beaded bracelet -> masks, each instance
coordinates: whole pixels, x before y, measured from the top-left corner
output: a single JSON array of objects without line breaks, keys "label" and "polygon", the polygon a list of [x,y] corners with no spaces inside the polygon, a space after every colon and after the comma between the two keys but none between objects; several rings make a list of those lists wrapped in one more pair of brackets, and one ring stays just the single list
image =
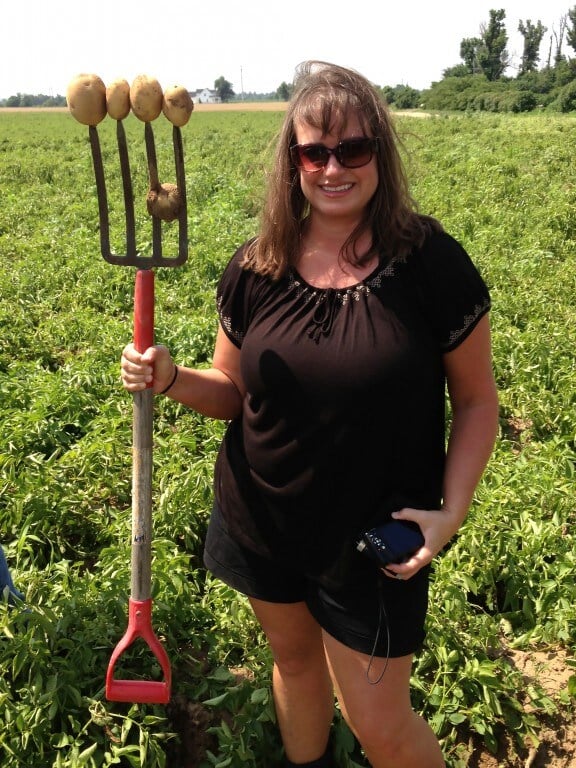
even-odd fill
[{"label": "beaded bracelet", "polygon": [[174,367],[174,373],[172,378],[170,382],[167,387],[166,387],[158,394],[165,394],[171,389],[175,382],[177,378],[178,374],[178,367],[176,364]]}]

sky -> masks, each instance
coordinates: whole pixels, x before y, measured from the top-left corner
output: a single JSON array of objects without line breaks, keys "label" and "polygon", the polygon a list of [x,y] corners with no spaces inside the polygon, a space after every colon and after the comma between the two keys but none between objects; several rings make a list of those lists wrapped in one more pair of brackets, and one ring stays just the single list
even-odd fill
[{"label": "sky", "polygon": [[215,80],[223,75],[237,94],[275,92],[282,82],[291,83],[296,65],[307,59],[320,59],[356,69],[378,86],[406,84],[420,90],[441,79],[444,69],[460,63],[460,43],[463,38],[479,36],[481,25],[488,22],[490,9],[505,9],[509,52],[517,67],[522,53],[522,36],[517,32],[519,20],[541,21],[547,28],[541,51],[541,64],[547,60],[550,36],[576,0],[398,0],[387,3],[376,0],[321,3],[316,0],[294,0],[284,3],[268,0],[173,0],[164,3],[157,0],[3,0],[0,12],[0,100],[19,93],[65,95],[68,83],[78,72],[98,74],[106,84],[120,77],[130,82],[140,73],[156,77],[164,88],[178,84],[193,90],[214,87]]}]

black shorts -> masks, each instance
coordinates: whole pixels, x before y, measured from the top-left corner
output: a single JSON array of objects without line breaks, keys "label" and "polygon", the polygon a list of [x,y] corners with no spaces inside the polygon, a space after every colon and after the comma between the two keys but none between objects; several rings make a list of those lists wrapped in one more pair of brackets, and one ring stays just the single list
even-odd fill
[{"label": "black shorts", "polygon": [[204,551],[204,563],[211,572],[225,583],[246,596],[273,603],[288,603],[305,602],[312,615],[326,632],[348,647],[363,653],[384,657],[399,657],[414,653],[420,648],[425,636],[424,627],[428,603],[429,567],[423,569],[411,579],[402,581],[385,577],[371,562],[367,568],[363,563],[351,586],[329,591],[324,587],[286,564],[264,557],[237,543],[230,535],[220,510],[215,504],[210,520]]}]

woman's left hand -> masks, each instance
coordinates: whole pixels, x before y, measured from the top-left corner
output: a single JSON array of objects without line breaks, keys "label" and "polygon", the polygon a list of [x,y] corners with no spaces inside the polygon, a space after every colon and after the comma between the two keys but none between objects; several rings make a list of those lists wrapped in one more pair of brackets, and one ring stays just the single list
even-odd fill
[{"label": "woman's left hand", "polygon": [[405,508],[393,513],[392,517],[397,520],[409,520],[418,524],[424,537],[424,545],[405,563],[388,565],[382,569],[387,576],[398,579],[406,580],[411,578],[422,568],[431,562],[436,555],[440,552],[451,539],[460,527],[463,518],[455,515],[448,509],[432,510],[425,510],[409,508]]}]

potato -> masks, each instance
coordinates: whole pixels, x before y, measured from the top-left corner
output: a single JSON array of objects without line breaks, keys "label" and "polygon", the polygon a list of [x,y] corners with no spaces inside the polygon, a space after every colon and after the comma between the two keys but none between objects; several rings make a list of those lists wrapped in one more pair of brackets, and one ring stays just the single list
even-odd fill
[{"label": "potato", "polygon": [[189,120],[194,107],[193,101],[187,89],[183,86],[175,85],[165,90],[163,98],[162,110],[167,119],[174,125],[178,127],[184,126]]},{"label": "potato", "polygon": [[119,78],[109,84],[106,88],[106,105],[108,114],[114,119],[119,120],[126,118],[130,111],[130,85],[125,79]]},{"label": "potato", "polygon": [[144,122],[150,122],[156,119],[162,110],[163,92],[158,80],[152,77],[145,75],[138,75],[134,80],[130,88],[130,100],[133,112],[137,118]]},{"label": "potato", "polygon": [[106,88],[101,78],[94,74],[87,74],[83,73],[76,76],[69,84],[67,88],[66,97],[68,108],[74,118],[84,125],[94,126],[101,122],[106,115]]},{"label": "potato", "polygon": [[182,204],[182,199],[178,187],[173,184],[165,183],[167,184],[160,184],[158,188],[149,190],[146,201],[148,213],[153,216],[167,222],[172,221],[177,218],[180,212]]}]

